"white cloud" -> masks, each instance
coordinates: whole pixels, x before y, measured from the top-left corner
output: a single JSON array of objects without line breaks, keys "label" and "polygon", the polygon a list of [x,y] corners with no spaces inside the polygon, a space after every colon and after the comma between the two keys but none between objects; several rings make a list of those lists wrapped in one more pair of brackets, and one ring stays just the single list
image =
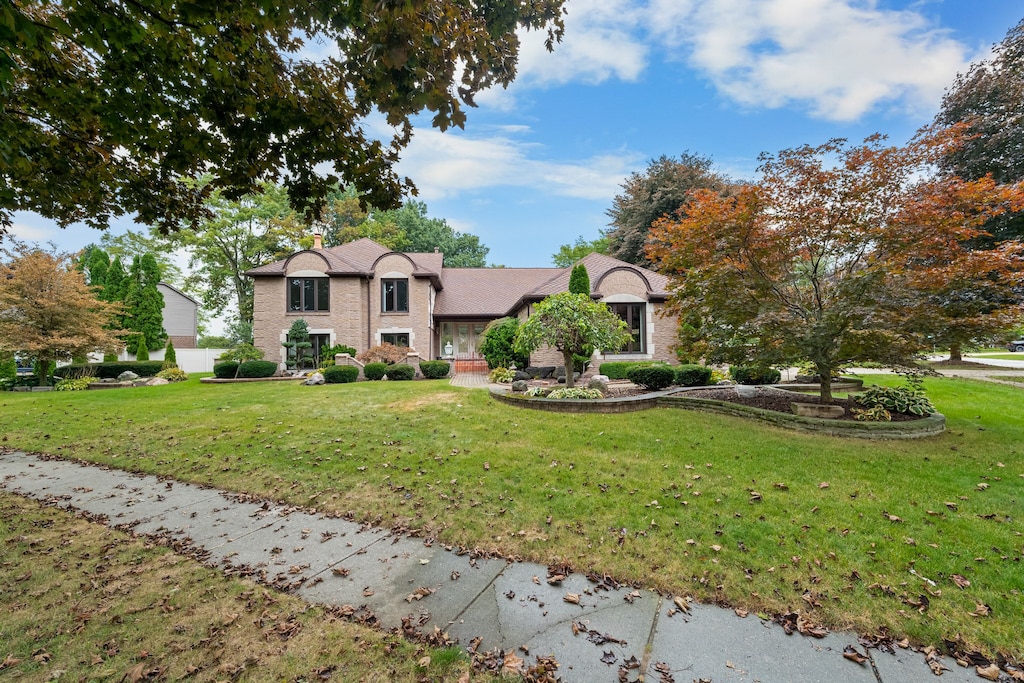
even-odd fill
[{"label": "white cloud", "polygon": [[23,222],[13,221],[9,233],[12,237],[18,240],[26,242],[37,242],[42,243],[48,241],[54,240],[58,235],[56,231],[60,229],[55,226],[51,227],[40,225],[32,225]]},{"label": "white cloud", "polygon": [[451,131],[443,134],[433,129],[420,129],[403,155],[398,172],[414,178],[422,198],[426,200],[452,197],[464,192],[500,186],[531,188],[542,195],[604,200],[615,195],[622,180],[638,162],[638,156],[631,154],[602,154],[587,159],[554,161],[543,159],[544,147],[516,138],[501,129],[488,137],[469,136]]},{"label": "white cloud", "polygon": [[973,56],[966,46],[933,27],[923,15],[911,10],[880,9],[876,0],[707,0],[697,3],[674,0],[652,0],[647,24],[652,35],[679,58],[706,74],[723,94],[745,106],[775,108],[795,104],[807,106],[813,116],[833,120],[855,120],[881,106],[919,111],[932,111],[956,72],[964,70]]}]

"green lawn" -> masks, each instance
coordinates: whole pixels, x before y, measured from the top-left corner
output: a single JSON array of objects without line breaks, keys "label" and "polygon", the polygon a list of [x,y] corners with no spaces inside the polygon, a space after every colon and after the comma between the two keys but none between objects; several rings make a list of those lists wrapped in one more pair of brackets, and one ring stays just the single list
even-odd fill
[{"label": "green lawn", "polygon": [[[829,626],[874,633],[884,629],[925,644],[958,639],[963,647],[1024,659],[1020,630],[1024,527],[1019,520],[1024,490],[1024,419],[1019,388],[957,379],[927,379],[928,395],[950,421],[946,435],[921,441],[877,443],[796,433],[736,418],[669,409],[621,415],[569,415],[517,409],[492,401],[484,391],[453,388],[443,381],[368,383],[308,387],[287,383],[198,385],[195,379],[181,385],[100,392],[0,394],[1,445],[41,451],[248,492],[395,527],[421,529],[451,543],[547,563],[562,562],[664,590],[771,614],[797,610]],[[866,383],[899,381],[894,377],[873,376]],[[989,615],[980,617],[978,605],[989,605]],[[971,583],[959,589],[954,574]]]},{"label": "green lawn", "polygon": [[974,358],[992,359],[1003,360],[1013,360],[1024,361],[1024,353],[1001,351],[1003,352],[996,352],[974,353],[964,355],[965,359]]}]

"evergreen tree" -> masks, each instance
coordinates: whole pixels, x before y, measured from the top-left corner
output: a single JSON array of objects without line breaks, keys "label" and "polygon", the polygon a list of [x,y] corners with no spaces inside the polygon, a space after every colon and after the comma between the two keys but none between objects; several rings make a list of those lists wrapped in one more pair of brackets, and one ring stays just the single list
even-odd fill
[{"label": "evergreen tree", "polygon": [[590,297],[591,291],[589,276],[585,266],[579,262],[571,271],[568,289],[570,293],[579,294],[584,294]]},{"label": "evergreen tree", "polygon": [[148,347],[145,335],[140,333],[137,338],[136,355],[136,361],[148,361],[150,360]]},{"label": "evergreen tree", "polygon": [[[85,263],[87,282],[90,286],[94,287],[105,288],[107,274],[110,267],[110,260],[108,255],[104,250],[97,247],[89,247]],[[105,295],[102,288],[99,293],[99,298],[103,300],[108,300]]]},{"label": "evergreen tree", "polygon": [[134,257],[127,279],[124,297],[125,315],[125,327],[129,332],[124,339],[131,348],[137,346],[139,337],[145,337],[150,351],[162,348],[167,338],[163,328],[162,312],[164,303],[163,298],[157,287],[160,275],[159,267],[151,254]]},{"label": "evergreen tree", "polygon": [[[115,257],[107,269],[104,281],[103,300],[111,302],[120,302],[124,300],[125,287],[126,283],[126,275],[121,261],[119,257]],[[124,327],[124,312],[117,315],[113,323],[115,329],[120,329]]]},{"label": "evergreen tree", "polygon": [[164,359],[165,364],[172,364],[176,366],[176,353],[172,341],[169,337],[165,348]]}]

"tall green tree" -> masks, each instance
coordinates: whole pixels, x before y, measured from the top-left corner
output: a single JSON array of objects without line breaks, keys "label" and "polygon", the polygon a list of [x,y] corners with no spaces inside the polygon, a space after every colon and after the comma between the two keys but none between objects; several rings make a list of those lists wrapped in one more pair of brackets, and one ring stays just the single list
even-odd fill
[{"label": "tall green tree", "polygon": [[[111,302],[123,302],[127,291],[127,275],[119,257],[115,257],[111,262],[105,277],[103,289],[103,300]],[[124,328],[124,312],[122,306],[112,324],[114,328],[119,329]]]},{"label": "tall green tree", "polygon": [[[394,208],[413,182],[397,175],[393,168],[412,136],[412,117],[430,110],[434,127],[463,126],[476,93],[495,85],[507,86],[515,77],[520,29],[547,30],[549,50],[562,37],[564,0],[369,2],[315,3],[286,0],[271,7],[257,1],[168,3],[151,0],[111,3],[81,0],[8,0],[0,4],[0,173],[0,232],[10,226],[12,210],[32,210],[66,225],[80,220],[102,229],[113,216],[135,213],[143,223],[173,232],[185,221],[198,225],[213,218],[205,201],[217,191],[230,201],[258,191],[262,182],[283,180],[296,211],[316,213],[332,186],[353,184],[375,207]],[[365,122],[378,111],[394,132],[389,140],[368,137]],[[317,59],[300,52],[309,45],[330,55]],[[187,180],[209,172],[212,181],[198,187]]]},{"label": "tall green tree", "polygon": [[[110,267],[110,258],[106,251],[98,247],[91,245],[87,250],[86,269],[85,269],[87,281],[90,286],[104,288],[106,283],[107,272]],[[100,298],[105,298],[101,291]]]},{"label": "tall green tree", "polygon": [[584,265],[580,263],[574,266],[570,274],[568,289],[569,293],[580,294],[590,296],[591,290],[589,275]]},{"label": "tall green tree", "polygon": [[116,235],[109,233],[105,233],[100,240],[100,246],[112,257],[120,257],[123,262],[130,263],[135,256],[141,257],[148,254],[155,258],[160,270],[160,276],[162,281],[180,286],[184,278],[175,256],[175,252],[169,248],[162,235],[148,231],[129,230],[121,234]]},{"label": "tall green tree", "polygon": [[427,212],[427,205],[422,201],[409,200],[403,204],[401,208],[374,216],[374,220],[385,223],[393,222],[404,235],[399,250],[410,252],[432,252],[437,249],[444,254],[443,263],[445,267],[484,267],[489,249],[481,243],[476,235],[455,231],[445,219],[428,217]]},{"label": "tall green tree", "polygon": [[164,298],[157,285],[160,280],[160,271],[155,259],[151,254],[134,257],[128,276],[124,300],[124,319],[127,332],[124,338],[129,348],[134,349],[140,344],[140,339],[144,339],[148,350],[161,349],[168,338],[163,328],[163,316]]},{"label": "tall green tree", "polygon": [[519,327],[514,346],[515,352],[528,355],[544,344],[562,352],[566,374],[566,387],[574,387],[574,357],[588,347],[598,348],[613,353],[631,339],[626,323],[602,302],[595,302],[587,295],[566,292],[550,296],[534,306],[532,313]]},{"label": "tall green tree", "polygon": [[16,242],[0,250],[0,357],[15,352],[31,357],[38,365],[40,386],[44,384],[55,362],[68,361],[96,350],[114,350],[122,344],[111,327],[118,306],[98,299],[81,271],[74,267],[73,258],[68,254],[46,252],[22,243]]},{"label": "tall green tree", "polygon": [[218,191],[210,197],[209,204],[213,217],[200,223],[196,229],[166,235],[164,240],[169,248],[182,249],[188,256],[189,273],[182,282],[185,289],[199,298],[206,312],[219,315],[233,304],[241,321],[252,321],[253,281],[243,272],[284,256],[298,249],[300,239],[308,236],[308,230],[289,205],[287,193],[284,187],[267,183],[262,186],[262,192],[232,201]]},{"label": "tall green tree", "polygon": [[621,186],[623,191],[615,197],[607,214],[611,219],[610,228],[605,234],[609,241],[608,254],[623,261],[647,267],[651,265],[644,250],[652,224],[665,215],[673,216],[690,201],[690,192],[704,188],[721,193],[727,193],[732,184],[726,177],[714,171],[710,158],[684,151],[678,158],[663,155],[655,160],[651,160],[643,173],[633,172]]},{"label": "tall green tree", "polygon": [[552,255],[552,262],[555,267],[564,268],[569,267],[591,253],[608,254],[610,247],[610,239],[605,235],[589,241],[582,236],[579,236],[574,243],[561,245],[556,253]]}]

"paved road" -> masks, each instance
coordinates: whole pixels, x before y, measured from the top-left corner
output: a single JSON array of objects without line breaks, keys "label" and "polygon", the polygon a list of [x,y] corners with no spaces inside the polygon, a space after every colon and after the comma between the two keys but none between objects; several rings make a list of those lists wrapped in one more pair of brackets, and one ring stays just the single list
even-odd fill
[{"label": "paved road", "polygon": [[[244,500],[223,491],[13,451],[0,451],[0,489],[106,519],[109,526],[146,536],[188,552],[210,566],[251,577],[314,602],[372,611],[385,629],[404,625],[428,632],[437,626],[467,647],[478,638],[480,651],[502,648],[525,657],[553,655],[560,665],[558,674],[564,682],[663,681],[869,683],[931,683],[935,680],[921,653],[897,648],[894,653],[857,648],[869,656],[861,665],[842,657],[844,647],[857,645],[856,633],[831,633],[822,638],[786,634],[781,626],[714,606],[690,603],[682,611],[671,597],[573,573],[554,586],[548,583],[548,568],[541,565],[471,557],[431,543],[268,502]],[[943,683],[977,681],[974,672],[943,659],[949,670],[942,678]]]}]

